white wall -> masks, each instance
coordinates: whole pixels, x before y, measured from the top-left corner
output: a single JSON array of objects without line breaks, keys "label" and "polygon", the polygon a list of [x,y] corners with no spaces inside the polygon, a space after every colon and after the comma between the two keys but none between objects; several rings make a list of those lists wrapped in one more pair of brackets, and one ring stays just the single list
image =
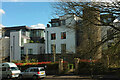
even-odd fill
[{"label": "white wall", "polygon": [[[47,36],[48,36],[48,42],[45,42],[46,47],[45,50],[46,48],[46,53],[52,53],[51,52],[51,44],[56,44],[56,53],[61,53],[61,44],[66,44],[66,49],[68,53],[71,52],[75,53],[76,42],[75,39],[75,31],[64,27],[53,27],[49,28],[46,28],[46,32],[45,30],[46,34],[46,40],[44,41],[47,41]],[[61,32],[66,32],[66,39],[61,39]],[[51,33],[56,33],[56,40],[51,40]],[[48,35],[47,35],[47,31],[48,31]],[[47,51],[48,49],[48,52]]]},{"label": "white wall", "polygon": [[[44,54],[45,52],[45,44],[39,43],[26,43],[24,46],[24,54],[28,54],[28,49],[32,49],[33,50],[33,54]],[[40,48],[41,48],[41,49],[40,50]]]},{"label": "white wall", "polygon": [[0,38],[2,38],[2,29],[0,27]]},{"label": "white wall", "polygon": [[[66,52],[69,53],[75,53],[76,51],[76,34],[74,29],[75,21],[80,19],[78,18],[74,15],[63,15],[65,16],[60,16],[59,20],[60,19],[61,20],[65,20],[65,24],[67,25],[62,25],[58,27],[52,27],[46,28],[45,33],[45,53],[51,53],[51,44],[56,44],[56,54],[59,53],[61,53],[61,44],[66,44]],[[66,32],[66,39],[61,39],[61,32]],[[56,40],[51,40],[51,33],[56,33]],[[68,28],[68,26],[71,26],[71,28]]]},{"label": "white wall", "polygon": [[9,37],[2,37],[0,40],[0,53],[2,56],[3,57],[8,57],[10,54],[10,41]]},{"label": "white wall", "polygon": [[21,46],[20,48],[21,44],[21,31],[18,31],[14,32],[10,32],[10,60],[21,60]]},{"label": "white wall", "polygon": [[59,16],[61,17],[58,19],[63,20],[65,20],[66,24],[65,26],[64,25],[59,26],[61,27],[65,27],[66,26],[69,27],[69,26],[74,29],[74,27],[76,20],[80,20],[81,19],[75,16],[76,15],[72,15],[68,14],[70,15]]}]

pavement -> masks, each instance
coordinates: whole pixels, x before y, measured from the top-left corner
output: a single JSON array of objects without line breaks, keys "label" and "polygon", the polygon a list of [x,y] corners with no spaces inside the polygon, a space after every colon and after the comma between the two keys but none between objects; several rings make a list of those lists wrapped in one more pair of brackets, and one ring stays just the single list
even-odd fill
[{"label": "pavement", "polygon": [[94,80],[90,78],[92,77],[88,76],[82,76],[72,75],[74,76],[68,75],[61,76],[59,75],[60,76],[52,75],[48,75],[50,76],[46,76],[45,80]]},{"label": "pavement", "polygon": [[58,75],[49,75],[45,77],[48,78],[84,78],[88,79],[89,78],[90,80],[91,76],[84,76],[72,75],[73,76],[69,75],[66,75],[62,76]]},{"label": "pavement", "polygon": [[115,75],[95,75],[91,76],[77,75],[50,75],[46,76],[46,79],[88,79],[92,80],[90,79],[101,80],[120,80],[120,77],[119,77]]},{"label": "pavement", "polygon": [[93,78],[96,79],[111,79],[116,80],[120,80],[120,77],[116,75],[94,75]]}]

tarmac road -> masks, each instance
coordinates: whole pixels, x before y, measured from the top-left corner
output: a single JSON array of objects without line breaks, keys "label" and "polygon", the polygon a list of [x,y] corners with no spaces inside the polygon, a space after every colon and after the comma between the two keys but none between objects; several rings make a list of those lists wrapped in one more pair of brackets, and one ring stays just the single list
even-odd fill
[{"label": "tarmac road", "polygon": [[[53,76],[46,76],[46,78],[40,80],[94,80],[89,78],[91,77],[87,76],[83,76],[85,77],[81,76],[57,76],[51,75]],[[19,80],[17,79],[3,79],[6,80]],[[23,79],[26,80],[33,80],[31,79]]]},{"label": "tarmac road", "polygon": [[[113,76],[108,75],[110,76],[104,76],[106,75],[102,76],[104,75],[98,75],[93,77],[93,79],[90,77],[92,76],[78,76],[72,75],[74,76],[68,75],[70,76],[64,75],[66,76],[61,76],[49,75],[50,76],[46,76],[46,78],[40,80],[119,80],[120,80],[120,78],[115,78],[117,77]],[[6,80],[19,80],[17,79],[3,79]],[[24,79],[25,80],[34,80],[32,79]],[[22,80],[23,80],[23,79],[22,79]]]}]

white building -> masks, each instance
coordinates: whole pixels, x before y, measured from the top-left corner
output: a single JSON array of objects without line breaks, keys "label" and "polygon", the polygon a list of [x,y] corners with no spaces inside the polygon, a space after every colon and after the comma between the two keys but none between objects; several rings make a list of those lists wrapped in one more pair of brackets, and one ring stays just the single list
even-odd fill
[{"label": "white building", "polygon": [[0,38],[2,38],[2,28],[6,27],[1,24],[0,25]]},{"label": "white building", "polygon": [[42,43],[26,43],[24,46],[24,54],[27,55],[25,54],[32,55],[44,54],[45,50],[45,45]]},{"label": "white building", "polygon": [[8,58],[9,58],[10,54],[10,42],[8,41],[10,41],[9,37],[2,37],[0,40],[0,56],[3,58],[0,58],[4,60]]},{"label": "white building", "polygon": [[[78,19],[75,15],[71,14],[68,15],[60,16],[60,18],[56,19],[52,19],[50,23],[51,23],[51,27],[48,26],[45,31],[46,35],[45,36],[45,42],[46,40],[45,45],[46,45],[45,50],[46,48],[45,52],[46,54],[50,54],[54,52],[57,54],[66,53],[75,53],[76,51],[76,33],[74,27],[76,20],[78,20]],[[70,26],[71,26],[71,28],[67,28]],[[73,25],[73,29],[72,27]]]},{"label": "white building", "polygon": [[[43,36],[44,32],[44,29],[38,28],[34,27],[36,28],[24,26],[17,26],[15,27],[7,27],[3,28],[4,31],[2,35],[3,37],[6,36],[10,38],[10,45],[8,45],[10,49],[9,51],[10,55],[10,61],[17,60],[21,60],[22,57],[25,57],[21,55],[23,54],[27,54],[29,53],[34,55],[41,54],[45,53],[44,38],[43,39],[44,34]],[[37,41],[35,42],[31,43],[30,42],[30,40],[35,40]],[[39,40],[40,38],[40,41],[38,44],[37,42],[38,39]],[[40,43],[40,42],[44,42],[42,43]],[[30,35],[33,34],[32,36]],[[26,44],[27,43],[28,43],[30,44]],[[39,36],[36,36],[37,35]]]},{"label": "white building", "polygon": [[26,42],[27,43],[28,43],[30,38],[27,36],[23,35],[23,33],[20,29],[20,31],[10,32],[10,61],[15,60],[21,60],[21,55],[23,52],[23,48],[22,48]]}]

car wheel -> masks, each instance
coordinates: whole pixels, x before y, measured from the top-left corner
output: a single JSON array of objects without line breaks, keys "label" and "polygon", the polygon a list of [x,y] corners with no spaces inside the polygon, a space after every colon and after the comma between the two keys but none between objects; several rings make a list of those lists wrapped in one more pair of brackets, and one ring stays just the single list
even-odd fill
[{"label": "car wheel", "polygon": [[22,75],[19,75],[18,80],[22,80],[23,76],[22,78]]},{"label": "car wheel", "polygon": [[11,76],[9,75],[7,75],[7,79],[11,79]]},{"label": "car wheel", "polygon": [[39,78],[37,76],[33,76],[33,80],[37,80]]}]

